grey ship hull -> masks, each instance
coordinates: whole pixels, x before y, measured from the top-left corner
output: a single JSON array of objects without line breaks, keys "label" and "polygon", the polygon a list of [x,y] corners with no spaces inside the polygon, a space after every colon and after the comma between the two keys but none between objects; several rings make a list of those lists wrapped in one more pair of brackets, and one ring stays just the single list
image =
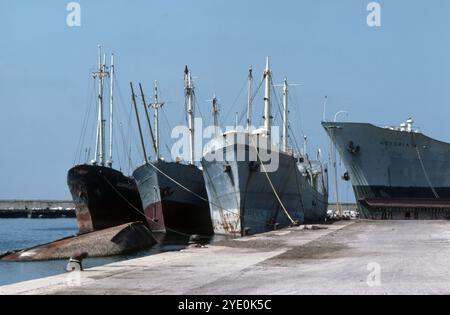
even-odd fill
[{"label": "grey ship hull", "polygon": [[447,217],[450,206],[450,144],[432,139],[420,133],[403,131],[386,128],[380,128],[366,123],[333,123],[325,122],[323,126],[338,150],[347,169],[360,210],[365,218],[380,219],[431,219]]},{"label": "grey ship hull", "polygon": [[[288,226],[292,224],[276,197],[265,173],[261,170],[261,166],[257,162],[247,161],[237,161],[236,156],[248,156],[249,150],[255,150],[247,145],[235,145],[221,149],[225,161],[226,152],[234,151],[235,161],[231,162],[213,160],[211,153],[206,153],[202,162],[207,191],[210,202],[211,216],[215,233],[236,236],[241,236],[261,233]],[[312,186],[306,177],[302,175],[297,166],[297,160],[292,156],[281,153],[278,170],[268,174],[277,193],[293,220],[301,224],[308,222],[321,222],[325,220],[328,202],[327,192],[321,193]],[[244,153],[239,155],[238,151],[245,151]]]},{"label": "grey ship hull", "polygon": [[[208,202],[207,197],[202,171],[195,166],[172,162],[158,161],[150,165],[146,164],[134,171],[133,176],[136,181],[144,210],[146,215],[148,224],[152,230],[173,233],[208,235],[213,234]],[[188,191],[167,177],[168,176],[191,191]]]}]

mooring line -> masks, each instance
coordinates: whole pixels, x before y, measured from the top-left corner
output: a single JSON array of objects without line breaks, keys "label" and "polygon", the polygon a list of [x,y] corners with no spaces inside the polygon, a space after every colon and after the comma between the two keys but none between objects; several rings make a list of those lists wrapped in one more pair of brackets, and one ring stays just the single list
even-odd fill
[{"label": "mooring line", "polygon": [[256,152],[258,159],[260,162],[265,174],[272,189],[279,203],[286,215],[293,225],[298,225],[298,222],[293,220],[293,219],[287,210],[279,196],[275,189],[275,188],[268,174],[264,164],[261,159],[258,151],[255,144],[253,139],[251,135],[249,135],[249,137]]},{"label": "mooring line", "polygon": [[[220,205],[218,205],[211,201],[199,195],[183,185],[168,175],[166,174],[155,165],[152,163],[147,164],[151,166],[164,176],[174,183],[203,201],[204,201],[221,209],[222,209],[227,212],[240,217],[242,219],[244,216],[241,214],[227,209],[223,209]],[[266,224],[265,220],[264,222],[260,220],[256,220],[256,222],[262,223]],[[205,170],[201,171],[204,172],[204,171]]]},{"label": "mooring line", "polygon": [[[107,177],[102,174],[103,177],[110,187],[115,191],[117,195],[123,199],[130,207],[141,215],[142,215],[147,219],[165,229],[168,231],[184,236],[190,237],[192,235],[190,234],[185,233],[175,230],[174,230],[160,224],[156,221],[145,214],[145,210],[142,212],[137,208],[130,202],[128,200],[124,195],[117,190],[114,186],[107,178]],[[154,236],[154,232],[149,229],[152,234]]]},{"label": "mooring line", "polygon": [[416,151],[419,158],[420,163],[426,179],[430,188],[431,189],[433,194],[436,199],[440,199],[440,198],[437,192],[433,186],[427,172],[421,156],[420,153],[419,149],[416,143]]}]

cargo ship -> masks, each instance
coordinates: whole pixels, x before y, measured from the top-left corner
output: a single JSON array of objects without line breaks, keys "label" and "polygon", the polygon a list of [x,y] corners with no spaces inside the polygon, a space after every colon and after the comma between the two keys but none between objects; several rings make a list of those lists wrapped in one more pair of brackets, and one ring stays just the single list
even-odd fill
[{"label": "cargo ship", "polygon": [[[102,57],[101,49],[99,45],[98,69],[93,75],[94,79],[98,81],[99,90],[98,95],[98,112],[96,146],[94,159],[89,163],[75,166],[68,171],[67,182],[75,205],[77,221],[80,233],[87,233],[117,226],[127,223],[139,221],[146,223],[137,186],[133,178],[125,175],[120,171],[113,168],[113,127],[114,99],[113,94],[115,70],[114,61],[114,55],[111,56],[111,65],[107,68],[106,61],[106,54]],[[104,116],[104,85],[109,76],[110,80],[109,139],[109,160],[106,162],[105,151],[105,125],[106,121]]]},{"label": "cargo ship", "polygon": [[450,209],[450,144],[430,138],[414,127],[414,120],[410,118],[398,127],[380,127],[367,123],[341,122],[323,122],[322,124],[339,153],[347,170],[343,176],[344,180],[351,181],[359,209],[363,217],[371,219],[437,219],[448,218]]},{"label": "cargo ship", "polygon": [[217,136],[205,149],[202,163],[214,230],[216,234],[236,236],[246,236],[274,230],[293,225],[323,222],[326,217],[328,201],[328,189],[327,166],[319,160],[310,160],[306,152],[298,153],[289,147],[288,92],[289,86],[286,78],[283,82],[283,140],[281,146],[274,144],[272,137],[272,74],[268,58],[264,74],[265,87],[264,104],[264,128],[255,130],[251,127],[253,98],[252,87],[252,70],[249,71],[247,122],[247,130],[233,130]]},{"label": "cargo ship", "polygon": [[[148,161],[132,173],[136,181],[148,223],[152,230],[168,233],[208,236],[213,234],[212,225],[209,210],[209,205],[202,170],[195,164],[194,153],[194,115],[195,111],[194,104],[194,88],[191,74],[186,66],[184,75],[185,81],[186,110],[189,127],[189,154],[190,158],[188,162],[179,161],[165,161],[160,155],[160,137],[158,112],[164,103],[159,102],[156,82],[154,89],[154,100],[148,107],[154,108],[154,136],[152,140],[156,158],[155,161]],[[141,87],[141,92],[145,108],[144,94]],[[142,141],[143,151],[145,156],[144,141]],[[148,118],[150,131],[152,127]]]}]

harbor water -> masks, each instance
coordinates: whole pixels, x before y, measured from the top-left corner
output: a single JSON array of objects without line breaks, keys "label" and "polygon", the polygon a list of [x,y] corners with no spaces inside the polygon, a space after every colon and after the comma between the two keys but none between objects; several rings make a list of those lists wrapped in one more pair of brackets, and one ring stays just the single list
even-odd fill
[{"label": "harbor water", "polygon": [[[77,234],[78,230],[77,224],[75,219],[0,219],[0,253],[20,249],[27,248],[47,243],[59,239]],[[0,261],[0,286],[35,279],[56,275],[64,273],[67,264],[67,260],[59,260],[55,261],[35,262],[4,262]],[[105,258],[88,258],[83,263],[84,268],[94,267],[128,259],[150,255],[162,252],[181,250],[187,246],[188,241],[185,237],[157,235],[157,239],[161,242],[150,249],[127,256],[120,256]]]}]

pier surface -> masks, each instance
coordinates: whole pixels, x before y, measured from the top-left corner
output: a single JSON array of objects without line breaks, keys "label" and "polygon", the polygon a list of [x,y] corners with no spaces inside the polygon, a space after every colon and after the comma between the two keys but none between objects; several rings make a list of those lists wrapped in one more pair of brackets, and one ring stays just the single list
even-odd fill
[{"label": "pier surface", "polygon": [[293,228],[242,239],[223,242],[203,248],[189,248],[180,252],[170,252],[93,268],[80,273],[73,273],[1,287],[0,294],[188,294],[192,295],[217,294],[233,295],[256,294],[268,295],[287,294],[450,294],[450,270],[448,266],[450,255],[450,221],[347,221],[321,227],[326,229],[311,229]]}]

